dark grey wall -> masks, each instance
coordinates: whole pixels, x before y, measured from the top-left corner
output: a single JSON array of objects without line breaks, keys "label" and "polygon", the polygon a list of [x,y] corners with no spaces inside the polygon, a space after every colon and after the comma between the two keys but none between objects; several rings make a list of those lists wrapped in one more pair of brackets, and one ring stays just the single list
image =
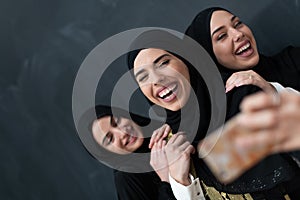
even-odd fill
[{"label": "dark grey wall", "polygon": [[[187,1],[171,0],[160,1],[156,0],[139,1],[129,0],[53,0],[49,1],[27,0],[12,0],[8,2],[2,1],[0,7],[0,19],[1,25],[0,38],[1,42],[0,51],[1,56],[0,79],[0,176],[0,199],[116,199],[111,169],[94,160],[84,148],[77,136],[72,119],[71,100],[73,82],[77,71],[85,56],[98,44],[110,36],[129,29],[146,26],[155,26],[168,28],[183,32],[196,14],[203,8],[215,5],[222,6],[232,11],[253,29],[260,49],[263,53],[272,54],[289,44],[300,46],[300,9],[298,0],[281,1],[275,0],[254,1],[238,0],[221,1],[213,0],[208,1],[192,0]],[[98,92],[100,98],[108,93],[110,89],[108,83],[107,87]]]}]

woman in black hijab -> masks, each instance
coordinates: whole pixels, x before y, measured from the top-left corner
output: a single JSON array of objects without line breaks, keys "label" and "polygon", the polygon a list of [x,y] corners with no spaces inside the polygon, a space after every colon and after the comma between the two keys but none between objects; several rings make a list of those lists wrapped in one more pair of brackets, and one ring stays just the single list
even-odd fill
[{"label": "woman in black hijab", "polygon": [[[87,111],[81,118],[78,125],[78,132],[81,140],[87,149],[96,159],[114,169],[114,176],[118,199],[123,200],[139,200],[143,199],[148,200],[156,199],[160,200],[169,199],[175,199],[171,189],[170,185],[167,181],[163,180],[157,171],[161,170],[150,167],[150,150],[148,146],[153,130],[162,126],[162,122],[156,121],[149,118],[131,113],[119,108],[114,108],[107,106],[98,105],[93,109]],[[122,147],[119,143],[123,143]]]},{"label": "woman in black hijab", "polygon": [[[254,37],[247,31],[243,32],[247,27],[235,16],[223,8],[214,7],[203,10],[199,13],[188,28],[186,34],[195,40],[205,48],[215,62],[222,76],[224,84],[233,73],[238,71],[250,69],[262,76],[265,80],[270,81],[278,82],[287,87],[291,87],[300,90],[300,60],[298,55],[300,55],[300,49],[291,47],[286,48],[280,53],[272,57],[268,57],[258,54]],[[284,190],[289,194],[292,199],[299,197],[299,185],[300,181],[299,174],[299,168],[287,154],[276,154],[265,159],[253,168],[248,171],[237,180],[231,184],[226,186],[229,190],[236,191],[244,191],[251,192],[254,197],[261,196],[267,199],[272,199],[283,198]],[[216,16],[217,11],[224,11],[220,14],[231,16],[228,18],[224,18],[217,22],[218,26],[212,26],[211,19]],[[226,57],[222,57],[226,52],[219,47],[220,43],[225,43],[229,38],[232,46],[225,46],[230,52]],[[235,61],[228,59],[230,56],[234,57]],[[231,95],[232,91],[227,93],[227,98]]]},{"label": "woman in black hijab", "polygon": [[[144,47],[140,44],[136,45],[138,50],[131,52],[128,57],[128,64],[130,69],[133,69],[135,77],[139,85],[141,90],[144,94],[151,102],[163,107],[167,109],[167,123],[177,131],[179,130],[191,135],[196,134],[196,137],[191,140],[195,143],[204,138],[210,123],[214,119],[211,115],[211,101],[207,87],[198,71],[181,56],[178,56],[178,52],[174,53],[159,43],[163,44],[167,43],[172,46],[178,46],[181,51],[182,55],[187,55],[183,52],[189,53],[182,44],[184,40],[176,39],[170,34],[166,33],[162,34],[156,34],[156,31],[140,36],[137,43],[143,43]],[[254,173],[248,172],[243,176],[247,177],[227,185],[220,183],[211,173],[207,166],[198,158],[194,158],[197,174],[206,185],[215,187],[217,190],[228,193],[239,194],[256,192],[261,185],[257,184],[252,184],[261,177],[260,169],[265,166],[256,167],[260,170],[253,169]],[[243,97],[260,90],[255,86],[248,85],[236,88],[227,97],[227,113],[226,118],[228,119],[239,112],[239,105]],[[190,84],[195,94],[195,98],[189,96],[185,102],[181,96],[189,95],[188,91],[184,95],[182,91],[187,91],[183,86],[180,87],[180,74],[185,77]],[[182,104],[175,106],[172,104],[174,99],[178,100]],[[172,69],[180,73],[175,76],[171,70]],[[199,111],[200,111],[201,115],[200,119],[195,117]],[[164,40],[163,37],[170,38],[174,38],[173,40],[169,39]],[[277,162],[283,163],[281,159],[276,159]],[[183,71],[186,66],[188,73]],[[182,112],[189,113],[183,116]],[[151,39],[150,34],[155,34]],[[200,110],[194,110],[198,106]],[[160,76],[155,76],[155,74],[160,74]],[[182,63],[178,64],[179,59]],[[214,75],[217,77],[217,73]]]},{"label": "woman in black hijab", "polygon": [[[263,55],[258,52],[255,39],[249,27],[241,22],[239,18],[226,9],[218,7],[211,7],[213,8],[208,8],[200,12],[194,19],[186,31],[186,34],[204,47],[216,64],[225,83],[229,77],[236,72],[251,69],[267,81],[272,82],[278,82],[286,87],[291,87],[297,90],[300,90],[300,48],[291,46],[287,47],[279,53],[273,56],[268,57]],[[231,24],[227,25],[224,21],[219,22],[215,12],[218,11],[223,11],[228,13],[232,19]],[[224,42],[231,39],[235,40],[236,45],[230,46]],[[222,50],[218,43],[222,43],[224,47]],[[227,59],[224,57],[234,57],[234,60]],[[231,53],[224,52],[226,47]],[[211,21],[213,15],[215,20]],[[231,30],[236,31],[234,34]],[[223,26],[223,28],[218,28]]]}]

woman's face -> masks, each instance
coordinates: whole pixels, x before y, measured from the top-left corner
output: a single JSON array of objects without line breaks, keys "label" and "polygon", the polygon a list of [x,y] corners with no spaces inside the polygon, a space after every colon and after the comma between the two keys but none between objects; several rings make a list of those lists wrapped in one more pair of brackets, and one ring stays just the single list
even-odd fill
[{"label": "woman's face", "polygon": [[148,48],[140,51],[136,58],[134,62],[134,75],[143,93],[149,100],[155,104],[173,111],[177,111],[185,105],[189,97],[191,88],[190,83],[190,78],[188,69],[184,62],[175,56],[166,51],[160,49]]},{"label": "woman's face", "polygon": [[108,116],[106,116],[96,120],[93,124],[92,129],[93,136],[99,145],[103,147],[109,151],[119,154],[126,154],[131,153],[138,149],[142,144],[144,139],[140,127],[131,120],[125,118],[119,117],[119,118]]},{"label": "woman's face", "polygon": [[258,64],[259,59],[259,55],[258,53],[255,39],[249,27],[242,23],[239,18],[226,11],[216,11],[212,14],[210,26],[212,42],[213,50],[216,57],[219,63],[224,66],[230,69],[240,70],[247,69],[253,67]]}]

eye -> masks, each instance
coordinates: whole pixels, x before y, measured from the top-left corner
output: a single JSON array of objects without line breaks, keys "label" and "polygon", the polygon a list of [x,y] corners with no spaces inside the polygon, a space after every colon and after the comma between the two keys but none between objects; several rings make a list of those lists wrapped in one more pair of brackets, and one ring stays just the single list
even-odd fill
[{"label": "eye", "polygon": [[217,38],[218,41],[223,39],[228,35],[226,33],[222,33],[218,35]]},{"label": "eye", "polygon": [[165,59],[167,60],[163,60],[157,67],[160,67],[158,68],[163,67],[169,64],[170,60],[171,59]]},{"label": "eye", "polygon": [[106,135],[106,139],[107,143],[106,145],[108,145],[112,143],[114,138],[113,135],[114,134],[109,133]]},{"label": "eye", "polygon": [[147,80],[148,76],[148,74],[142,74],[144,75],[140,75],[137,79],[138,82],[143,82]]},{"label": "eye", "polygon": [[242,21],[238,21],[234,24],[234,28],[238,28],[239,27],[243,24]]}]

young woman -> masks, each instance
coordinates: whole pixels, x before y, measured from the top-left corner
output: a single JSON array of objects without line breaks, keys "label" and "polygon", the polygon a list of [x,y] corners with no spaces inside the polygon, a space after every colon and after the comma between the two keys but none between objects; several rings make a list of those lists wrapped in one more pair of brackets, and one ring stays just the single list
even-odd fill
[{"label": "young woman", "polygon": [[[88,151],[97,159],[114,169],[114,176],[118,199],[123,200],[138,200],[143,199],[147,200],[158,199],[162,200],[167,199],[175,199],[169,183],[169,175],[166,157],[164,151],[162,150],[165,145],[165,138],[170,131],[170,127],[154,120],[131,113],[121,109],[97,105],[96,110],[97,120],[93,114],[95,113],[94,109],[88,112],[81,118],[78,132],[81,139]],[[153,137],[154,142],[150,153],[149,145],[150,137]],[[162,128],[157,129],[158,126]]]},{"label": "young woman", "polygon": [[[282,84],[286,87],[291,87],[298,90],[300,89],[300,48],[289,47],[285,49],[277,55],[270,57],[263,56],[258,52],[255,39],[251,31],[246,25],[241,22],[239,18],[223,8],[214,7],[203,10],[197,15],[185,33],[203,46],[207,51],[215,62],[218,67],[226,86],[227,95],[235,90],[234,88],[246,84],[253,84],[258,86],[264,90],[271,91],[272,87],[267,81],[276,81]],[[275,194],[273,188],[279,187],[289,191],[289,195],[294,198],[299,197],[298,189],[296,185],[299,185],[300,180],[299,175],[299,170],[288,155],[273,155],[264,160],[236,181],[237,186],[248,185],[249,190],[262,194],[268,199],[272,199]],[[249,184],[252,179],[254,184]]]},{"label": "young woman", "polygon": [[300,57],[300,48],[296,48],[289,46],[275,56],[268,57],[259,53],[256,43],[256,41],[249,27],[245,24],[236,16],[225,9],[217,7],[208,8],[200,12],[194,19],[186,31],[186,34],[195,40],[205,48],[217,65],[222,75],[224,82],[226,82],[226,91],[230,91],[233,87],[237,87],[246,84],[253,84],[258,86],[264,90],[272,90],[271,85],[267,82],[278,82],[285,87],[290,87],[300,91]]}]

